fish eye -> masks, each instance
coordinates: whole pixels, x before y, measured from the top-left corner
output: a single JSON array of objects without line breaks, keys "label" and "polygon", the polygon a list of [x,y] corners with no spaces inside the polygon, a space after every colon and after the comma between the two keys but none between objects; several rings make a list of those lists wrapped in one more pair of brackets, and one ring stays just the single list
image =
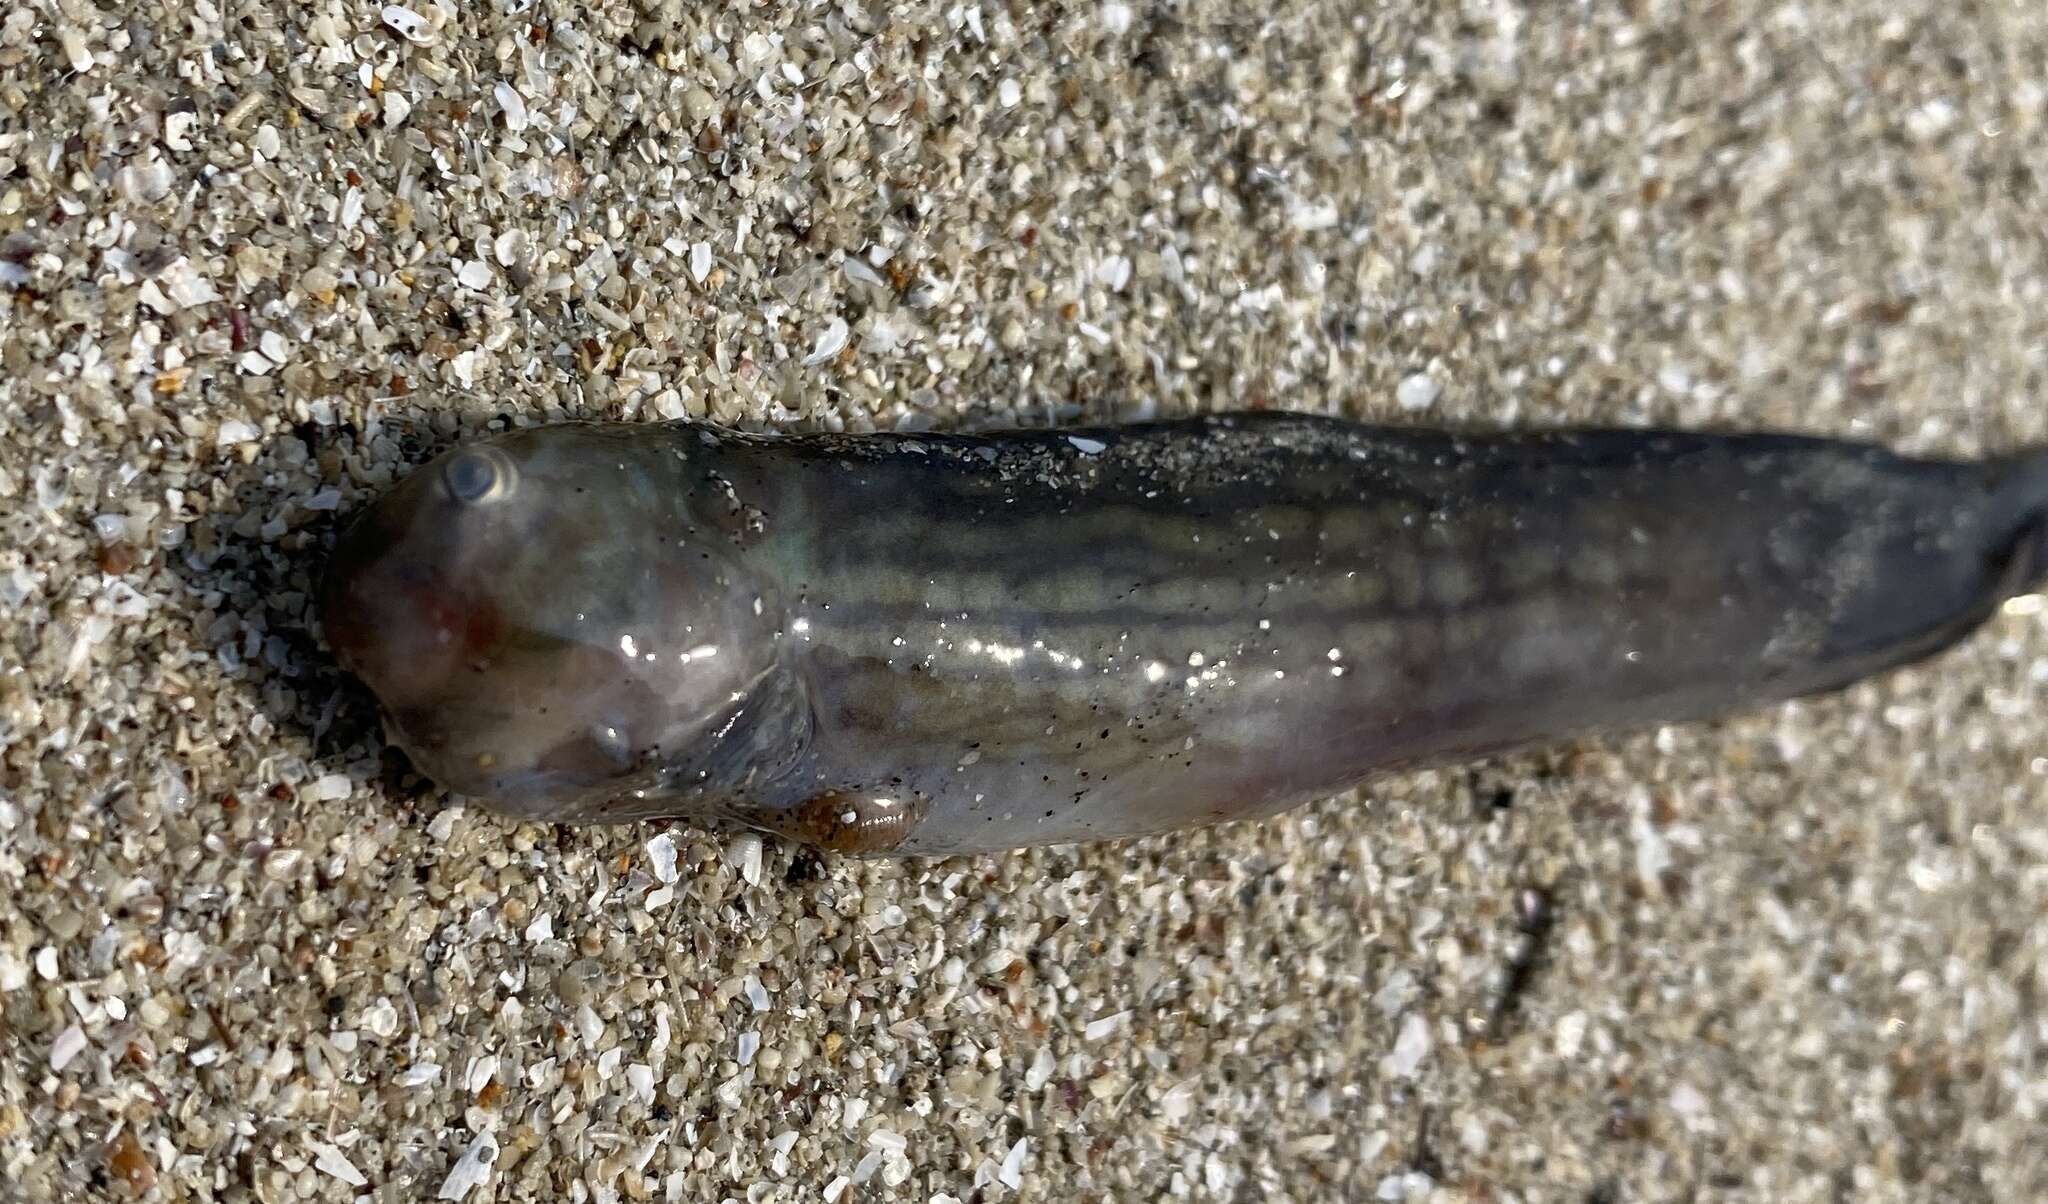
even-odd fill
[{"label": "fish eye", "polygon": [[509,461],[497,449],[471,448],[457,453],[447,461],[442,470],[442,480],[447,491],[454,500],[467,504],[477,504],[505,496],[510,490],[513,480],[513,470]]}]

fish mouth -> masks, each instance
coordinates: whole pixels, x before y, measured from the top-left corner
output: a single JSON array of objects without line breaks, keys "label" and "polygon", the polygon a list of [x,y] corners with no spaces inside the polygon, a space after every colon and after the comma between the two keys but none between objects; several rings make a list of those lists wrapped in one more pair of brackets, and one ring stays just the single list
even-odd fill
[{"label": "fish mouth", "polygon": [[374,658],[375,644],[374,632],[379,625],[369,619],[359,594],[359,581],[339,572],[331,565],[323,583],[318,614],[322,636],[342,669],[359,677]]},{"label": "fish mouth", "polygon": [[501,622],[492,598],[433,565],[429,558],[380,545],[376,528],[366,531],[352,531],[330,562],[321,590],[319,613],[321,632],[341,668],[362,680],[386,707],[399,711],[444,693],[459,673],[488,668],[499,645]]}]

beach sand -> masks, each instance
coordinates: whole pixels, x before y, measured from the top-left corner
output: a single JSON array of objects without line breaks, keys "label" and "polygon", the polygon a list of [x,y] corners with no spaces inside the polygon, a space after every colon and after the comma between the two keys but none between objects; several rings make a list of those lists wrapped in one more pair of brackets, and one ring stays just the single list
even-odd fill
[{"label": "beach sand", "polygon": [[1953,653],[1821,701],[1382,782],[1280,821],[1109,846],[930,864],[854,864],[676,826],[562,831],[458,809],[406,772],[310,630],[307,593],[338,520],[435,448],[506,421],[701,416],[760,429],[948,429],[1263,406],[1417,422],[1778,427],[1969,455],[2048,440],[2048,11],[2034,3],[1327,3],[487,3],[398,6],[222,0],[34,0],[0,18],[0,1201],[1039,1201],[2018,1201],[2048,1197],[2042,992],[2048,923],[2048,619],[2018,604]]}]

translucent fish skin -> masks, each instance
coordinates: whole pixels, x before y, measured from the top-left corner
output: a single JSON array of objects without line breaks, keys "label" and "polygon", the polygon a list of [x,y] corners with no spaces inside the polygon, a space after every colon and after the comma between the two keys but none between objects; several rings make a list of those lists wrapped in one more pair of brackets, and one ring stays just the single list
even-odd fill
[{"label": "translucent fish skin", "polygon": [[1700,719],[1833,688],[1946,647],[2043,576],[2048,557],[2048,452],[1977,463],[1905,459],[1869,445],[1784,436],[1592,430],[1479,435],[1365,426],[1294,414],[1237,414],[1109,428],[968,435],[748,436],[699,425],[563,425],[519,431],[453,452],[409,477],[355,522],[338,545],[322,595],[323,626],[341,661],[381,698],[392,736],[428,776],[505,812],[546,821],[606,822],[665,816],[765,830],[852,854],[946,855],[1137,835],[1274,813],[1351,788],[1385,767],[1444,762],[1591,731]]}]

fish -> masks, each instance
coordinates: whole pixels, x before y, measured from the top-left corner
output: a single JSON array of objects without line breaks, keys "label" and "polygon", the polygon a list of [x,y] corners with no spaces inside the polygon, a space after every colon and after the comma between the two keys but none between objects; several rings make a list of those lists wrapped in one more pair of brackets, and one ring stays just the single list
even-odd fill
[{"label": "fish", "polygon": [[1786,433],[1579,428],[1462,431],[1359,424],[1320,415],[1254,411],[1085,427],[958,433],[752,434],[695,422],[538,424],[459,446],[412,472],[346,525],[319,585],[318,620],[336,659],[377,697],[390,741],[440,787],[516,819],[572,824],[668,819],[775,835],[850,856],[940,857],[1125,838],[1269,816],[1356,789],[1381,774],[1648,726],[1700,722],[1838,688],[1945,650],[2048,577],[2048,448],[1976,460],[1913,458],[1871,443]]}]

